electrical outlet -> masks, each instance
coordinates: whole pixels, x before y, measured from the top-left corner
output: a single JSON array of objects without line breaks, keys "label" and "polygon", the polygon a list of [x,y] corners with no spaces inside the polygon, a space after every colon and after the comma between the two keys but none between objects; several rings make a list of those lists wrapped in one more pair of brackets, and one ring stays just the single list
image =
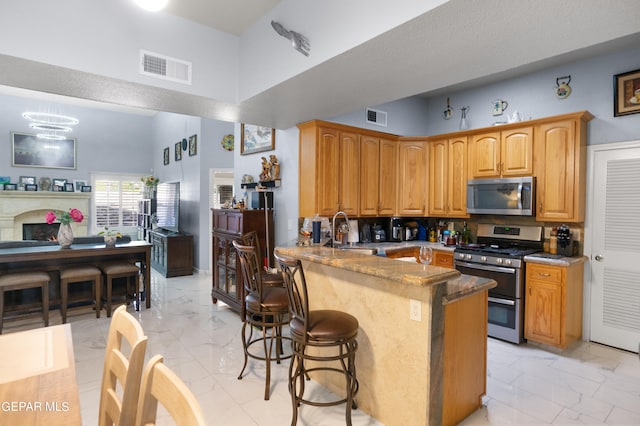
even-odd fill
[{"label": "electrical outlet", "polygon": [[579,229],[575,229],[571,231],[572,233],[572,239],[575,241],[581,241],[581,230]]},{"label": "electrical outlet", "polygon": [[421,321],[421,304],[420,300],[410,299],[410,319],[416,321]]}]

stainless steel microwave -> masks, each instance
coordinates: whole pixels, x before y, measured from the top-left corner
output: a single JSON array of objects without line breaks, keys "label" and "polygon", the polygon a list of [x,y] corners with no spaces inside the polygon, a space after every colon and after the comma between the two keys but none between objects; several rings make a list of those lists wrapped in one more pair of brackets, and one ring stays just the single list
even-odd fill
[{"label": "stainless steel microwave", "polygon": [[535,177],[519,177],[517,178],[483,179],[468,180],[467,187],[467,212],[473,214],[515,215],[522,216],[533,216],[535,213]]}]

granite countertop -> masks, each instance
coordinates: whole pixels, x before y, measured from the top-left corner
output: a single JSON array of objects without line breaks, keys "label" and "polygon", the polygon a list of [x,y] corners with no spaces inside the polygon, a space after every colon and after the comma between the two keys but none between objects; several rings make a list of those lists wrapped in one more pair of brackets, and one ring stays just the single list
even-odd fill
[{"label": "granite countertop", "polygon": [[525,262],[530,263],[546,264],[551,265],[567,267],[572,265],[576,263],[584,263],[588,258],[585,256],[568,257],[560,255],[554,255],[546,252],[544,253],[535,253],[524,257]]},{"label": "granite countertop", "polygon": [[304,260],[390,280],[406,284],[425,287],[438,284],[447,283],[447,290],[444,303],[450,303],[480,291],[495,287],[495,281],[487,279],[465,275],[454,269],[403,261],[380,256],[361,253],[357,250],[347,249],[338,249],[316,246],[292,246],[290,247],[276,247],[276,253]]}]

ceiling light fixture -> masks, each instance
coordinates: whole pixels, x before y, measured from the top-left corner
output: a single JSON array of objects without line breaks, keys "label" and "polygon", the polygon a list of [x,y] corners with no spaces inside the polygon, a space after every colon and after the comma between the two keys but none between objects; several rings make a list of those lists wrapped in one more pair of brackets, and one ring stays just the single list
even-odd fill
[{"label": "ceiling light fixture", "polygon": [[21,115],[26,119],[33,122],[45,124],[67,126],[77,125],[80,121],[74,117],[50,113],[32,112],[25,112]]},{"label": "ceiling light fixture", "polygon": [[142,8],[148,11],[156,12],[164,8],[168,4],[168,0],[134,0],[137,5]]},{"label": "ceiling light fixture", "polygon": [[271,21],[271,25],[278,34],[290,40],[294,48],[305,56],[309,56],[310,48],[310,44],[308,39],[301,34],[291,30],[292,31],[287,30],[279,23],[275,21]]},{"label": "ceiling light fixture", "polygon": [[48,131],[71,132],[72,128],[71,127],[54,124],[35,123],[31,123],[29,126],[33,129],[37,130]]}]

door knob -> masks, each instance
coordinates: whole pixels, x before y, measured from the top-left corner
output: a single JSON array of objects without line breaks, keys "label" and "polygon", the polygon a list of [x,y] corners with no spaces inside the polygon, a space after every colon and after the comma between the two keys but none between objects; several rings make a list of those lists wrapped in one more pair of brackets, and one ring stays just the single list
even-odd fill
[{"label": "door knob", "polygon": [[600,261],[599,262],[604,260],[604,257],[600,255],[596,255],[595,258],[596,261]]}]

